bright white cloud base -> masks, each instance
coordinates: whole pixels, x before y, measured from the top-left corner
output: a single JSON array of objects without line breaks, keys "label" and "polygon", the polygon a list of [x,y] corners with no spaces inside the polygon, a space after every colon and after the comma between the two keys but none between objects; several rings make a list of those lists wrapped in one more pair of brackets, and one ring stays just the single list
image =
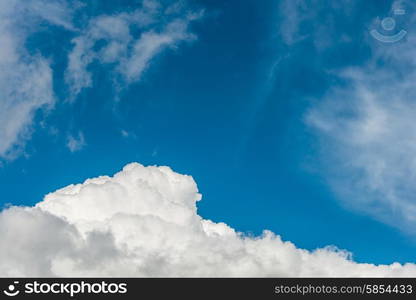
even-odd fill
[{"label": "bright white cloud base", "polygon": [[0,276],[184,276],[188,277],[199,276],[346,276],[416,276],[416,264],[397,264],[376,266],[369,264],[358,264],[351,260],[349,253],[330,247],[311,252],[297,248],[292,243],[282,241],[280,237],[266,230],[261,237],[247,237],[223,223],[214,223],[197,215],[196,202],[202,198],[192,177],[176,173],[167,167],[145,167],[134,162],[112,177],[104,176],[86,180],[83,184],[71,185],[47,195],[44,200],[33,207],[10,207],[0,212]]}]

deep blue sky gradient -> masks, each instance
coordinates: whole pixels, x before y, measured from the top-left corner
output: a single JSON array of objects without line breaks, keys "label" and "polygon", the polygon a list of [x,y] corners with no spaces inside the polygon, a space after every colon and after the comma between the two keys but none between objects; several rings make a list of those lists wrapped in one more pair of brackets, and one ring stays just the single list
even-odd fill
[{"label": "deep blue sky gradient", "polygon": [[[390,227],[342,206],[330,189],[320,170],[323,162],[319,160],[317,141],[304,122],[305,111],[319,99],[331,85],[341,84],[336,77],[328,75],[327,70],[363,64],[371,54],[371,50],[364,42],[369,19],[388,12],[390,1],[359,1],[351,18],[341,17],[334,19],[339,34],[346,33],[355,37],[351,43],[340,43],[332,31],[333,45],[321,52],[313,48],[313,38],[307,38],[293,45],[283,43],[278,33],[280,21],[278,1],[193,1],[193,6],[205,8],[205,17],[193,25],[192,30],[199,38],[195,41],[165,52],[152,61],[142,80],[118,92],[113,88],[111,74],[106,66],[94,64],[94,87],[84,90],[73,104],[65,101],[68,90],[63,81],[67,54],[71,49],[70,34],[60,29],[45,27],[28,41],[28,47],[53,59],[55,91],[59,99],[54,110],[37,115],[38,121],[26,149],[26,155],[5,164],[0,170],[2,197],[0,204],[32,205],[42,200],[45,194],[72,183],[78,183],[90,177],[113,174],[129,162],[136,161],[146,165],[168,165],[178,172],[193,175],[204,198],[198,205],[200,215],[215,221],[222,221],[241,231],[258,235],[267,228],[302,248],[313,249],[331,244],[353,252],[355,260],[369,263],[416,262],[416,245],[413,238],[405,235]],[[85,8],[91,16],[134,7],[135,1],[96,1],[89,2]],[[67,135],[79,131],[85,134],[86,147],[72,154],[65,145]],[[325,20],[326,11],[324,6],[314,21]],[[121,135],[121,129],[133,135],[126,138]],[[307,33],[312,27],[301,28]]]}]

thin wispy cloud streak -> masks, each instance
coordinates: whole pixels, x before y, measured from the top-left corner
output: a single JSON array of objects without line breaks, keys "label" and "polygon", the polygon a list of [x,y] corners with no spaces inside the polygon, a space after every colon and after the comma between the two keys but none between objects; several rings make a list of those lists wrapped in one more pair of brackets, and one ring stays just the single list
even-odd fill
[{"label": "thin wispy cloud streak", "polygon": [[[399,228],[405,232],[415,234],[415,220],[416,207],[413,200],[416,191],[413,183],[416,176],[415,167],[416,138],[413,121],[416,116],[415,97],[416,61],[414,57],[415,36],[410,33],[404,39],[392,44],[378,40],[369,34],[372,27],[382,31],[382,18],[378,17],[368,22],[371,26],[362,28],[361,34],[371,52],[367,61],[359,66],[346,66],[328,71],[329,75],[338,80],[329,88],[321,99],[317,99],[305,115],[305,123],[311,127],[321,146],[320,154],[322,158],[324,174],[327,178],[328,182],[345,206],[368,214],[377,219]],[[293,45],[300,35],[301,23],[307,20],[318,26],[315,18],[309,19],[311,11],[303,12],[307,2],[301,1],[294,3],[285,3],[296,17],[284,27],[287,44]],[[328,26],[327,30],[332,39],[327,41],[319,36],[314,36],[315,51],[321,51],[320,45],[338,43],[341,34],[333,34],[335,27]],[[399,8],[411,10],[415,6],[411,3],[404,1],[393,1],[391,8],[391,15]],[[409,15],[399,24],[405,28],[412,28],[415,24],[415,17]],[[350,6],[346,5],[341,7],[344,11],[344,17],[348,17]]]},{"label": "thin wispy cloud streak", "polygon": [[[68,58],[69,63],[65,75],[66,81],[70,87],[72,100],[85,88],[93,86],[92,73],[88,70],[88,66],[95,61],[105,64],[112,65],[115,78],[119,86],[139,81],[143,73],[149,65],[152,59],[166,49],[175,48],[182,42],[195,40],[196,36],[188,31],[188,27],[190,22],[201,17],[201,13],[191,13],[174,10],[173,6],[165,7],[161,5],[156,1],[144,1],[142,7],[130,13],[125,12],[113,15],[100,15],[90,20],[86,29],[77,37],[72,40],[74,47]],[[97,43],[104,44],[97,49]],[[164,18],[159,17],[164,14]]]},{"label": "thin wispy cloud streak", "polygon": [[[24,143],[30,138],[32,131],[32,122],[35,112],[41,109],[49,109],[54,106],[55,98],[52,79],[53,75],[49,60],[39,54],[30,54],[25,47],[26,40],[43,20],[49,24],[71,29],[71,9],[62,1],[2,1],[0,4],[0,91],[0,158],[13,159],[23,151]],[[23,21],[26,26],[21,26]]]},{"label": "thin wispy cloud streak", "polygon": [[[145,0],[132,12],[123,12],[113,15],[101,15],[88,17],[87,21],[74,23],[74,15],[80,16],[81,2],[73,2],[61,0],[46,1],[40,0],[16,1],[1,0],[0,5],[0,42],[2,46],[0,50],[0,129],[0,159],[12,160],[24,153],[26,143],[31,137],[35,126],[33,122],[34,116],[43,110],[50,112],[55,107],[56,101],[66,99],[58,99],[54,90],[53,56],[44,57],[39,49],[27,49],[27,40],[37,33],[36,29],[45,23],[71,33],[73,47],[68,56],[68,66],[65,73],[65,79],[69,93],[66,100],[74,101],[82,89],[94,86],[93,75],[89,70],[90,64],[96,61],[103,65],[113,66],[114,79],[114,88],[119,89],[142,79],[143,72],[148,68],[153,58],[167,49],[177,48],[181,42],[195,40],[196,36],[190,32],[188,26],[194,20],[200,18],[201,14],[184,10],[185,5],[178,5],[173,2],[166,7],[158,1]],[[97,43],[104,44],[98,48]]]}]

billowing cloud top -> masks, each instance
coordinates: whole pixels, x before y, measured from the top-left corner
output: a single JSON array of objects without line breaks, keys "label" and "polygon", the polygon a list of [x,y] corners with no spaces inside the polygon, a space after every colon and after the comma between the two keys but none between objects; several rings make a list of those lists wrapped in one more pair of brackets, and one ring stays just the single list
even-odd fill
[{"label": "billowing cloud top", "polygon": [[204,219],[197,214],[196,202],[202,198],[192,177],[176,173],[168,167],[146,167],[134,162],[112,177],[104,176],[86,180],[83,184],[71,185],[47,195],[44,200],[33,207],[10,207],[0,212],[0,256],[8,258],[0,260],[0,276],[191,276],[388,276],[416,276],[416,264],[373,265],[355,263],[348,252],[338,250],[333,246],[311,252],[296,248],[292,243],[282,241],[280,237],[267,230],[259,237],[248,237],[223,223],[217,223]]}]

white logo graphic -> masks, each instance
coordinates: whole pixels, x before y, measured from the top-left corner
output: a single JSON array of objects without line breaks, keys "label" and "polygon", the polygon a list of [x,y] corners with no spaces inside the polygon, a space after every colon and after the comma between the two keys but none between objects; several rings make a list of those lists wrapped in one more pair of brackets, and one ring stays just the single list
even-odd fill
[{"label": "white logo graphic", "polygon": [[5,290],[3,291],[5,295],[13,297],[14,296],[18,295],[21,292],[18,290],[16,290],[16,286],[19,282],[18,281],[14,281],[14,284],[10,284],[8,287],[8,290]]},{"label": "white logo graphic", "polygon": [[[403,30],[401,30],[397,33],[393,35],[385,35],[381,33],[380,34],[377,30],[373,29],[370,33],[376,39],[382,42],[387,43],[394,43],[399,41],[405,37],[407,33],[407,31]],[[396,25],[396,20],[391,17],[385,17],[381,22],[381,27],[382,27],[384,31],[389,32],[393,31],[395,29]],[[397,9],[393,11],[395,15],[403,15],[405,14],[405,10],[401,9]]]}]

